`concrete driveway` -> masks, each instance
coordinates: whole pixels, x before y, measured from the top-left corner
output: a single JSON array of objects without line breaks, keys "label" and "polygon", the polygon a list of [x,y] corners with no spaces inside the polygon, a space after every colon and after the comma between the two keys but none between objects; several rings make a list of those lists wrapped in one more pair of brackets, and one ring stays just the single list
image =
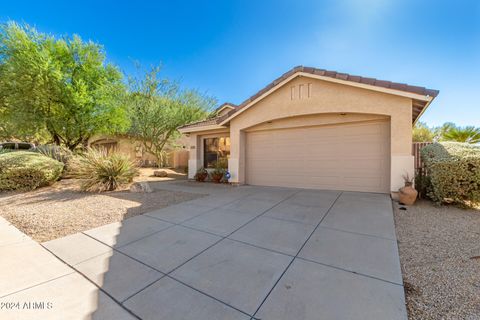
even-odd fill
[{"label": "concrete driveway", "polygon": [[[58,286],[67,286],[86,279],[99,290],[98,301],[90,312],[91,318],[106,319],[190,319],[194,320],[259,319],[285,320],[332,319],[407,319],[391,202],[389,195],[381,194],[259,187],[230,187],[184,183],[159,184],[159,188],[178,189],[189,192],[210,192],[208,196],[162,209],[116,223],[45,243],[42,245],[76,271],[35,287],[36,293],[45,297]],[[83,297],[81,291],[76,291],[63,307]],[[80,274],[82,279],[73,279]]]}]

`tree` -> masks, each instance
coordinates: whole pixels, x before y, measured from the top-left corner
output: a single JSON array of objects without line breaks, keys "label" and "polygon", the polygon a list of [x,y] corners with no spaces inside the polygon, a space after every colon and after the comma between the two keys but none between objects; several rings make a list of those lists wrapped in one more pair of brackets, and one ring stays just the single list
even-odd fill
[{"label": "tree", "polygon": [[159,78],[160,67],[154,67],[150,71],[146,72],[143,78],[130,78],[130,88],[127,101],[130,109],[131,121],[131,126],[129,134],[140,141],[145,149],[147,151],[155,156],[159,165],[164,165],[164,153],[165,147],[179,137],[178,127],[194,121],[205,119],[216,102],[213,98],[201,94],[194,90],[187,90],[181,89],[177,83],[164,79]]},{"label": "tree", "polygon": [[435,140],[440,141],[442,140],[442,138],[446,132],[453,128],[457,127],[456,126],[453,122],[446,122],[441,126],[434,128],[435,138]]},{"label": "tree", "polygon": [[435,134],[433,130],[429,127],[428,127],[426,123],[422,122],[417,122],[413,128],[412,137],[413,142],[431,142],[435,139]]},{"label": "tree", "polygon": [[472,144],[476,144],[480,143],[480,127],[468,126],[462,127],[453,125],[455,124],[447,123],[449,124],[444,124],[443,128],[441,131],[441,135],[440,139],[443,141],[452,141],[468,143]]},{"label": "tree", "polygon": [[91,136],[100,133],[112,133],[128,129],[128,119],[126,106],[122,104],[125,87],[122,81],[122,75],[118,68],[106,62],[105,52],[101,46],[92,42],[85,42],[78,36],[59,38],[37,32],[34,28],[19,25],[13,22],[0,25],[0,122],[7,124],[2,126],[5,135],[24,136],[33,136],[41,132],[46,132],[50,140],[57,144],[61,144],[71,149],[86,143]]}]

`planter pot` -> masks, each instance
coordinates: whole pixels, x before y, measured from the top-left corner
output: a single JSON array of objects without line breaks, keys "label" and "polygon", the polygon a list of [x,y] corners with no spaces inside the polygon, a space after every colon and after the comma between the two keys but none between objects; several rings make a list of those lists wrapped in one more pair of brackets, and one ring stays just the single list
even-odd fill
[{"label": "planter pot", "polygon": [[216,183],[220,183],[221,179],[222,181],[223,175],[224,174],[211,174],[212,181]]},{"label": "planter pot", "polygon": [[417,190],[416,190],[411,186],[406,186],[399,189],[399,202],[402,203],[406,205],[410,205],[414,204],[417,198],[418,194]]},{"label": "planter pot", "polygon": [[208,174],[206,173],[198,174],[198,172],[195,176],[195,180],[199,182],[204,182],[208,176]]}]

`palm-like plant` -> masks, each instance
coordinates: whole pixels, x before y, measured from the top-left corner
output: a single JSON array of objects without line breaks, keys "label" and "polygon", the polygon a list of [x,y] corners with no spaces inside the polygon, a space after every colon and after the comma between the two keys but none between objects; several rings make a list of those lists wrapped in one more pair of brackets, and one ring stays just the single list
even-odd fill
[{"label": "palm-like plant", "polygon": [[469,126],[461,127],[453,126],[449,126],[441,135],[441,140],[446,141],[465,142],[463,143],[475,144],[480,143],[480,127]]}]

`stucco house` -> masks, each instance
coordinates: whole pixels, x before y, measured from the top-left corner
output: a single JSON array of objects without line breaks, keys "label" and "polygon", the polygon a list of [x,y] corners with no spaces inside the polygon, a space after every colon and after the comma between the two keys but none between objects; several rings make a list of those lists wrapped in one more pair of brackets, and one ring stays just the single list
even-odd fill
[{"label": "stucco house", "polygon": [[198,168],[215,166],[216,161],[227,161],[232,183],[273,186],[344,190],[387,193],[398,190],[404,183],[402,175],[414,173],[414,160],[412,154],[412,126],[418,119],[438,94],[437,90],[352,75],[308,67],[299,66],[290,70],[238,106],[230,103],[221,106],[216,117],[181,127],[180,131],[189,137],[189,177],[193,178]]}]

